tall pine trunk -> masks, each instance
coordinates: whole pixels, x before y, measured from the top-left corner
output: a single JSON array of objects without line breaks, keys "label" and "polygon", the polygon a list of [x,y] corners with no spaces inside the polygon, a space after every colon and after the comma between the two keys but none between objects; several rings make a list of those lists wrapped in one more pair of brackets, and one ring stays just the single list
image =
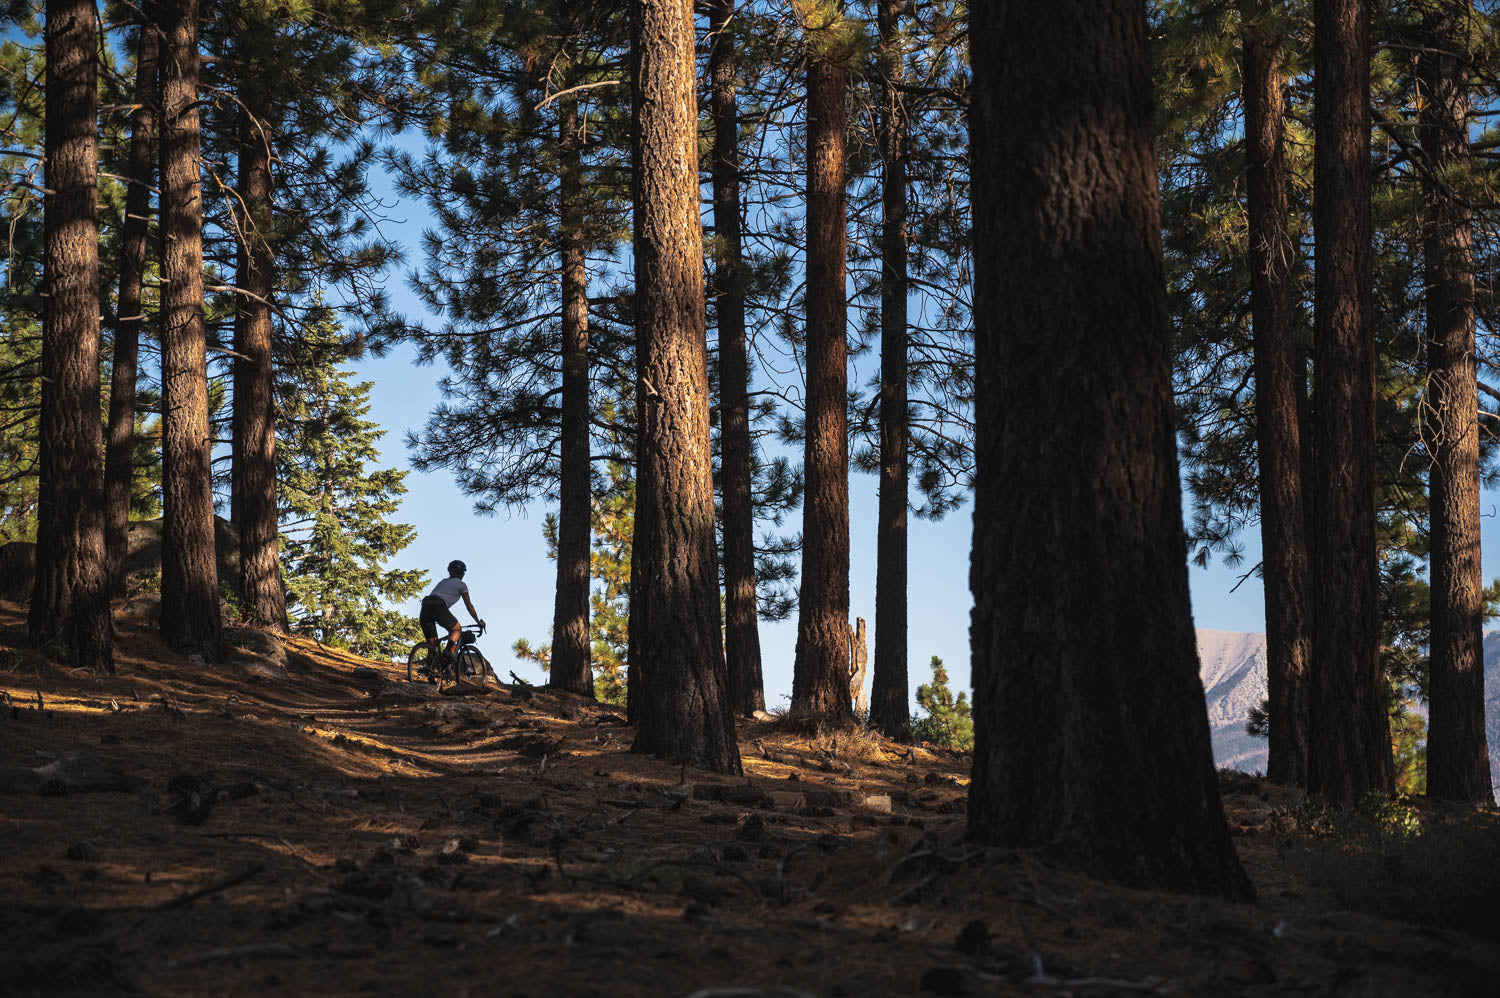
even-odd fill
[{"label": "tall pine trunk", "polygon": [[44,206],[45,284],[41,370],[37,563],[28,623],[31,640],[39,644],[64,639],[80,667],[113,672],[113,630],[106,565],[100,405],[97,184],[96,12],[93,0],[47,0],[45,30],[47,82],[45,100],[46,197]]},{"label": "tall pine trunk", "polygon": [[1262,0],[1252,0],[1244,6],[1243,64],[1252,313],[1256,386],[1256,409],[1267,644],[1270,729],[1268,777],[1289,787],[1306,785],[1308,742],[1307,670],[1311,639],[1308,608],[1310,582],[1302,472],[1302,444],[1298,410],[1300,390],[1299,357],[1292,335],[1291,244],[1284,153],[1283,88],[1285,81],[1278,35],[1268,27],[1269,5]]},{"label": "tall pine trunk", "polygon": [[1190,610],[1171,390],[1171,337],[1165,299],[1145,11],[1141,0],[1056,0],[1046,5],[975,5],[972,23],[972,139],[976,257],[976,490],[971,574],[975,749],[968,828],[975,840],[1041,852],[1101,877],[1148,887],[1248,898],[1253,892],[1232,848],[1218,792]]},{"label": "tall pine trunk", "polygon": [[587,265],[583,229],[583,179],[581,174],[579,122],[576,99],[559,101],[560,199],[562,213],[560,236],[562,320],[562,377],[560,503],[557,536],[556,579],[550,685],[588,697],[594,696],[589,637],[590,548],[591,526]]},{"label": "tall pine trunk", "polygon": [[159,6],[163,36],[160,69],[162,99],[161,170],[162,293],[161,312],[163,435],[163,532],[161,633],[170,646],[215,660],[223,655],[223,644],[217,586],[204,316],[198,79],[198,10],[196,0],[162,0]]},{"label": "tall pine trunk", "polygon": [[124,592],[129,518],[132,495],[139,342],[145,319],[142,300],[142,281],[147,260],[156,131],[158,36],[156,25],[142,22],[139,36],[130,146],[124,222],[122,232],[117,316],[113,350],[105,470],[105,503],[107,562],[111,591]]},{"label": "tall pine trunk", "polygon": [[899,88],[904,69],[897,31],[904,0],[880,0],[877,21],[883,78],[878,136],[884,173],[882,189],[881,284],[880,474],[878,508],[876,597],[876,640],[870,698],[870,724],[888,736],[903,742],[911,737],[907,660],[908,602],[908,458],[907,339],[906,122]]},{"label": "tall pine trunk", "polygon": [[846,205],[845,104],[848,73],[840,63],[814,54],[809,64],[807,84],[807,204],[804,498],[803,545],[791,711],[841,722],[852,719],[849,684],[849,506],[848,493],[846,296],[845,281]]},{"label": "tall pine trunk", "polygon": [[1467,34],[1473,14],[1469,0],[1430,0],[1424,15],[1426,44],[1418,63],[1420,142],[1424,163],[1423,245],[1427,292],[1428,400],[1425,438],[1430,452],[1431,623],[1427,789],[1429,796],[1463,803],[1492,805],[1493,797],[1485,724],[1483,643],[1484,587],[1480,556],[1480,494],[1475,343],[1475,294],[1472,214],[1460,190],[1468,158]]},{"label": "tall pine trunk", "polygon": [[634,0],[632,8],[634,151],[637,190],[635,259],[637,330],[637,486],[632,555],[629,642],[631,708],[639,731],[632,751],[668,757],[708,770],[739,774],[741,767],[720,630],[704,302],[702,229],[699,212],[694,20],[691,0]]},{"label": "tall pine trunk", "polygon": [[[236,279],[239,289],[235,327],[233,435],[235,443],[233,480],[240,548],[240,595],[244,617],[250,625],[281,632],[287,629],[286,596],[280,568],[273,390],[273,331],[271,298],[274,293],[274,265],[271,155],[272,129],[271,98],[264,81],[252,75],[243,80],[240,90],[239,193],[243,203]],[[270,30],[261,23],[254,30]]]},{"label": "tall pine trunk", "polygon": [[709,0],[711,104],[714,138],[712,168],[714,223],[718,253],[714,277],[720,370],[721,472],[725,595],[725,648],[735,712],[743,717],[765,708],[757,607],[752,490],[752,445],[749,421],[749,367],[746,340],[746,284],[742,252],[737,88],[736,35],[731,24],[736,0]]},{"label": "tall pine trunk", "polygon": [[1315,376],[1312,420],[1316,457],[1313,486],[1312,578],[1316,579],[1310,700],[1308,789],[1336,806],[1352,806],[1370,791],[1390,792],[1393,781],[1389,728],[1382,695],[1377,594],[1374,343],[1371,308],[1372,250],[1369,85],[1369,9],[1367,0],[1315,0],[1315,118],[1314,213],[1315,245]]}]

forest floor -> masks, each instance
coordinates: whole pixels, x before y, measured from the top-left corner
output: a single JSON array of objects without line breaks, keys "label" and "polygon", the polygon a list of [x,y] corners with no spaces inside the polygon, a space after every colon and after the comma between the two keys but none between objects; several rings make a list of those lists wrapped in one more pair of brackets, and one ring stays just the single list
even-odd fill
[{"label": "forest floor", "polygon": [[628,753],[633,734],[618,710],[540,688],[493,685],[452,695],[405,682],[405,670],[291,639],[285,680],[191,662],[163,647],[145,616],[118,616],[116,676],[79,675],[20,648],[23,608],[0,603],[0,785],[18,790],[39,766],[44,793],[0,793],[0,994],[197,994],[686,995],[708,988],[789,988],[724,994],[860,996],[923,994],[1500,995],[1499,816],[1446,814],[1423,805],[1372,818],[1362,834],[1265,782],[1226,772],[1221,781],[1236,845],[1260,895],[1253,905],[1126,889],[1062,872],[1024,854],[974,848],[963,840],[967,760],[946,752],[898,746],[859,731],[801,733],[782,721],[749,722],[740,731],[745,778],[727,778]]}]

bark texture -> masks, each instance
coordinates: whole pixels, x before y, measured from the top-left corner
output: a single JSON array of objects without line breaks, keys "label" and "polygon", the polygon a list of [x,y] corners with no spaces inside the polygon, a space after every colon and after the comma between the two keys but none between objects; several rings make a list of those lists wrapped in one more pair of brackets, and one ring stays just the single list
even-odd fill
[{"label": "bark texture", "polygon": [[629,632],[630,698],[639,733],[632,750],[673,758],[706,770],[741,772],[727,671],[721,642],[710,438],[701,220],[699,214],[694,20],[691,0],[634,0],[631,6],[635,113],[637,337],[638,371],[637,499],[633,543]]},{"label": "bark texture", "polygon": [[129,175],[122,232],[117,316],[113,349],[105,471],[106,538],[108,574],[112,592],[123,593],[134,466],[133,453],[140,335],[145,323],[142,301],[142,284],[149,244],[149,217],[155,168],[158,33],[154,24],[142,24],[138,43],[129,157]]},{"label": "bark texture", "polygon": [[1243,64],[1252,314],[1256,387],[1256,412],[1267,646],[1270,731],[1267,776],[1288,786],[1306,786],[1309,725],[1307,675],[1311,643],[1309,608],[1310,582],[1302,470],[1302,441],[1299,421],[1300,357],[1293,341],[1291,270],[1294,250],[1288,229],[1289,214],[1284,153],[1283,89],[1285,82],[1278,35],[1267,26],[1268,4],[1254,0],[1245,5],[1246,27],[1243,39]]},{"label": "bark texture", "polygon": [[[236,280],[243,293],[238,296],[235,329],[233,436],[234,441],[233,488],[240,541],[240,594],[245,620],[252,626],[285,633],[288,625],[285,590],[280,568],[273,391],[273,327],[271,301],[274,291],[272,139],[273,113],[271,96],[263,81],[251,75],[240,85],[239,194],[243,203]],[[252,22],[252,30],[269,30]],[[254,40],[242,50],[253,52]]]},{"label": "bark texture", "polygon": [[1428,0],[1423,10],[1427,43],[1418,65],[1424,188],[1423,238],[1427,296],[1428,386],[1423,435],[1430,454],[1431,620],[1427,795],[1456,802],[1489,806],[1494,804],[1485,724],[1483,652],[1484,583],[1480,555],[1480,473],[1475,354],[1475,295],[1472,212],[1457,189],[1470,157],[1468,141],[1468,96],[1465,83],[1467,36],[1473,14],[1469,0]]},{"label": "bark texture", "polygon": [[869,715],[870,725],[895,740],[911,740],[908,667],[908,471],[907,325],[906,124],[901,94],[902,64],[898,30],[904,0],[880,0],[877,21],[883,77],[878,135],[884,172],[882,188],[881,287],[880,464],[877,540],[876,637]]},{"label": "bark texture", "polygon": [[99,275],[97,201],[96,11],[92,0],[49,0],[46,6],[45,39],[47,76],[44,148],[48,191],[44,202],[45,290],[41,368],[43,378],[40,419],[37,563],[28,623],[31,640],[39,644],[61,639],[68,644],[79,667],[113,672],[113,630],[106,569],[99,358]]},{"label": "bark texture", "polygon": [[838,63],[815,58],[809,64],[807,86],[807,207],[804,490],[803,545],[791,711],[837,722],[853,719],[848,693],[849,535],[845,255],[846,247],[846,199],[845,104],[848,72]]},{"label": "bark texture", "polygon": [[1312,572],[1315,593],[1310,710],[1308,789],[1336,806],[1351,807],[1370,791],[1392,791],[1392,758],[1378,654],[1379,639],[1375,505],[1375,405],[1374,342],[1371,315],[1372,250],[1369,87],[1369,10],[1367,0],[1317,0],[1314,12],[1315,113],[1314,218],[1315,237],[1315,380],[1312,413],[1314,445]]},{"label": "bark texture", "polygon": [[560,199],[562,210],[560,245],[562,319],[562,357],[560,500],[557,536],[557,562],[550,685],[588,697],[595,695],[589,643],[590,551],[591,527],[587,266],[584,243],[579,124],[576,100],[559,101]]},{"label": "bark texture", "polygon": [[[1191,617],[1171,393],[1171,338],[1165,301],[1145,11],[1139,0],[1060,0],[1042,18],[1018,5],[977,5],[972,12],[972,137],[976,250],[977,483],[972,566],[975,757],[968,814],[970,835],[978,841],[1037,851],[1098,876],[1138,886],[1248,898],[1253,891],[1234,853],[1219,798]],[[1079,607],[1089,607],[1089,626],[1077,626]]]},{"label": "bark texture", "polygon": [[749,420],[749,368],[746,338],[746,282],[742,254],[737,92],[736,33],[732,25],[735,0],[713,0],[709,3],[711,102],[714,138],[712,168],[713,216],[718,253],[714,271],[720,375],[721,462],[725,603],[725,649],[735,712],[744,717],[766,708],[758,625],[752,492],[753,454]]},{"label": "bark texture", "polygon": [[203,296],[202,217],[198,96],[198,13],[196,0],[165,0],[158,6],[163,34],[160,68],[163,114],[160,156],[161,183],[162,283],[161,320],[163,417],[163,537],[161,633],[170,646],[218,660],[224,653],[216,574]]}]

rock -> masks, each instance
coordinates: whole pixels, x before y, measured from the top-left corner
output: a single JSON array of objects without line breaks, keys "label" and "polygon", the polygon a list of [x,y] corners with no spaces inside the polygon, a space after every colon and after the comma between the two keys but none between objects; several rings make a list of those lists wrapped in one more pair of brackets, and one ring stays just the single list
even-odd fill
[{"label": "rock", "polygon": [[383,680],[383,676],[381,672],[375,669],[366,667],[355,668],[351,676],[355,681],[364,682],[379,682]]},{"label": "rock", "polygon": [[129,597],[122,603],[120,608],[122,613],[131,618],[155,621],[160,620],[161,610],[161,597],[159,593],[153,592],[141,592]]},{"label": "rock", "polygon": [[771,721],[775,719],[774,716],[763,710],[754,710],[752,716],[755,720],[764,721]]},{"label": "rock", "polygon": [[784,810],[799,810],[805,807],[808,801],[804,794],[791,791],[771,791],[768,796],[773,807]]},{"label": "rock", "polygon": [[239,655],[230,659],[229,665],[239,670],[251,678],[264,681],[281,682],[290,679],[285,667],[256,656],[248,655]]},{"label": "rock", "polygon": [[67,859],[76,861],[95,862],[102,858],[98,849],[91,841],[83,840],[70,845],[66,851],[65,855]]},{"label": "rock", "polygon": [[863,805],[866,809],[880,813],[888,814],[892,813],[892,798],[888,795],[872,795],[864,798]]},{"label": "rock", "polygon": [[101,791],[128,791],[134,789],[136,781],[116,768],[86,755],[71,753],[46,765],[34,768],[18,767],[0,768],[0,793],[40,794],[44,793],[59,794]]},{"label": "rock", "polygon": [[748,842],[763,842],[768,838],[764,820],[757,814],[752,814],[742,823],[737,832],[736,838],[741,841]]},{"label": "rock", "polygon": [[270,662],[284,670],[287,663],[287,653],[280,639],[270,632],[251,627],[237,626],[228,626],[223,629],[225,640],[234,647]]}]

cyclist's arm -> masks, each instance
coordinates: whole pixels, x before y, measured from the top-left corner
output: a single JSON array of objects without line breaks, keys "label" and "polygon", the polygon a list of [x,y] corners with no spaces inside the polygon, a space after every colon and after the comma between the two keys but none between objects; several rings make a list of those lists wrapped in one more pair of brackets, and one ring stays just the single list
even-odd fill
[{"label": "cyclist's arm", "polygon": [[484,624],[474,607],[467,593],[463,593],[463,599],[468,611],[471,616],[479,625],[483,626]]}]

